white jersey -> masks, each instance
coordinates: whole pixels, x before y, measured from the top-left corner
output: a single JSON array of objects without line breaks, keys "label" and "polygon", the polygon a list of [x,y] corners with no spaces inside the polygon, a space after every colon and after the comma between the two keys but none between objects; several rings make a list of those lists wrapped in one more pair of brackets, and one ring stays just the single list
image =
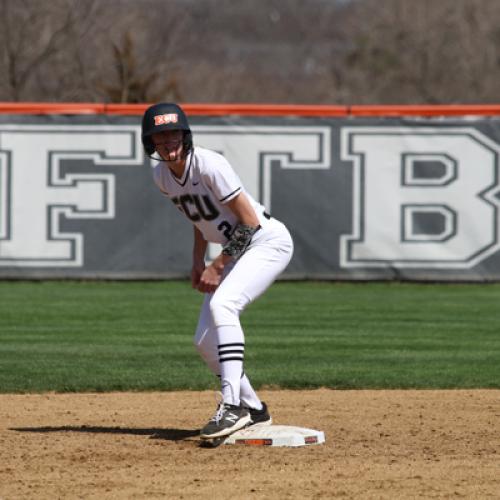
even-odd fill
[{"label": "white jersey", "polygon": [[159,162],[154,168],[154,179],[160,190],[171,199],[180,211],[185,214],[200,231],[206,241],[225,244],[229,238],[238,221],[234,213],[225,205],[240,193],[244,192],[260,221],[264,222],[264,206],[255,201],[244,189],[240,180],[227,160],[221,155],[213,151],[196,146],[186,159],[186,165],[182,178],[175,177],[165,162]]}]

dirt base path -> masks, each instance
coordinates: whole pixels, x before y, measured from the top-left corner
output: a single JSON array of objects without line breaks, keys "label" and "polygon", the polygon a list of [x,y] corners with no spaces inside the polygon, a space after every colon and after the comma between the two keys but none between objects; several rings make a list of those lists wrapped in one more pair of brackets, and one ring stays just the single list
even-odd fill
[{"label": "dirt base path", "polygon": [[126,498],[215,498],[219,499],[290,498],[500,498],[500,390],[452,391],[338,391],[322,389],[311,391],[261,391],[261,395],[268,404],[276,424],[303,426],[325,431],[326,444],[299,448],[276,448],[234,445],[212,449],[200,448],[197,430],[215,410],[213,392],[78,394],[0,395],[0,499],[93,498],[97,499]]}]

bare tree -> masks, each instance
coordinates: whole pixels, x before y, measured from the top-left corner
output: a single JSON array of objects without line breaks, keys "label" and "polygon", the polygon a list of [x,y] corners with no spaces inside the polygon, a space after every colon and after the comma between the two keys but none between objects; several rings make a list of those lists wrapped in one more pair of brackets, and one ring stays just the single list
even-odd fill
[{"label": "bare tree", "polygon": [[174,75],[162,77],[155,65],[147,66],[139,62],[136,55],[136,51],[131,32],[126,32],[121,45],[112,44],[116,74],[112,83],[96,83],[96,88],[105,94],[109,102],[120,103],[138,103],[161,100],[169,100],[177,101],[182,100],[182,94],[177,80]]},{"label": "bare tree", "polygon": [[[179,69],[185,64],[187,39],[186,33],[189,33],[189,1],[183,2],[159,2],[155,0],[143,0],[134,3],[127,0],[116,0],[108,4],[108,11],[102,15],[102,19],[113,18],[113,24],[105,31],[101,30],[99,38],[102,45],[101,56],[96,63],[93,79],[96,93],[100,98],[110,102],[146,102],[164,99],[180,100],[184,98]],[[117,20],[111,16],[117,10],[124,13]]]},{"label": "bare tree", "polygon": [[351,89],[351,101],[384,103],[393,102],[445,103],[450,102],[483,102],[498,99],[499,95],[491,83],[499,78],[500,46],[499,42],[500,4],[491,0],[420,0],[416,2],[409,0],[388,0],[380,1],[366,0],[355,5],[356,15],[351,18],[353,23],[350,29],[352,48],[346,56],[346,83]]},{"label": "bare tree", "polygon": [[[50,86],[50,82],[44,78],[40,78],[40,72],[45,67],[57,68],[57,61],[63,54],[67,53],[68,42],[77,30],[77,25],[83,21],[76,14],[82,14],[82,9],[78,9],[76,0],[55,0],[51,2],[36,2],[32,0],[0,0],[0,7],[2,11],[0,37],[2,52],[2,72],[4,76],[1,91],[2,98],[17,101],[23,99],[31,99],[43,95],[46,88]],[[35,82],[42,92],[33,90]]]},{"label": "bare tree", "polygon": [[143,102],[174,100],[186,102],[260,102],[338,104],[359,103],[399,103],[498,102],[500,98],[500,2],[496,0],[280,0],[253,0],[249,3],[226,0],[103,0],[0,0],[0,100]]}]

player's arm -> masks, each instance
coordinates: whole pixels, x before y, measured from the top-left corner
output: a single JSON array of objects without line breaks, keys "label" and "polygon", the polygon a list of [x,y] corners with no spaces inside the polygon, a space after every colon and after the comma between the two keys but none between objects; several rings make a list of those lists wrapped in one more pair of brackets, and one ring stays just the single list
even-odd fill
[{"label": "player's arm", "polygon": [[214,260],[203,272],[198,288],[200,291],[209,292],[214,291],[220,283],[223,270],[226,265],[236,257],[239,251],[243,252],[246,247],[249,243],[253,235],[260,227],[259,221],[255,211],[244,193],[240,193],[234,198],[226,203],[229,208],[236,216],[239,224],[235,229],[232,237],[224,247],[223,251]]},{"label": "player's arm", "polygon": [[193,255],[193,261],[191,273],[191,280],[193,288],[198,288],[200,281],[201,276],[205,268],[205,257],[207,246],[207,242],[204,238],[200,230],[195,226],[193,226],[194,230]]},{"label": "player's arm", "polygon": [[259,226],[259,220],[256,214],[254,209],[250,203],[247,197],[244,193],[239,193],[236,197],[227,202],[228,207],[236,216],[240,224],[248,225],[248,226],[256,228]]}]

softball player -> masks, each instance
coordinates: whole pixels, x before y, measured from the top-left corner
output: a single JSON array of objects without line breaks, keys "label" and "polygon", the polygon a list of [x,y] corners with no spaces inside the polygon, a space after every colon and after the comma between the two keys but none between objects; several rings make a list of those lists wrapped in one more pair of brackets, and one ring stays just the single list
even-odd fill
[{"label": "softball player", "polygon": [[[159,188],[194,225],[193,261],[191,275],[192,286],[205,295],[194,339],[195,346],[208,366],[221,380],[222,399],[216,413],[201,431],[200,438],[211,439],[228,435],[243,427],[257,423],[268,424],[272,421],[265,403],[260,401],[243,369],[245,341],[239,318],[246,306],[262,294],[288,265],[293,253],[293,242],[285,226],[265,212],[265,208],[257,202],[246,192],[234,170],[223,156],[210,150],[193,146],[192,135],[186,116],[178,104],[158,103],[147,109],[142,120],[142,141],[147,155],[159,161],[154,168],[154,180]],[[208,242],[220,243],[223,251],[207,266],[204,260]]]}]

